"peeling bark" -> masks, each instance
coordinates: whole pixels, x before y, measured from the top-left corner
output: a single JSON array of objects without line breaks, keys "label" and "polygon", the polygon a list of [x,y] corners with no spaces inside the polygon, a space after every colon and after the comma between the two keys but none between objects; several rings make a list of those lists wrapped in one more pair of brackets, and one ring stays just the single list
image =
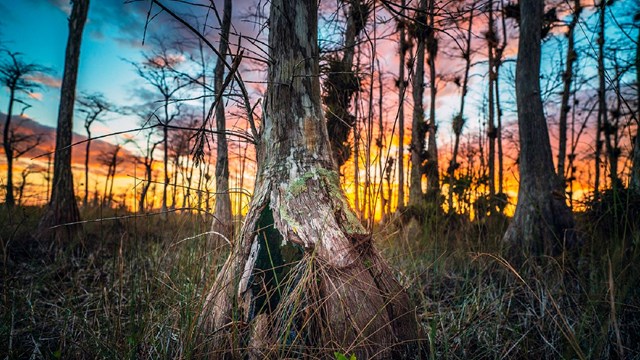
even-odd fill
[{"label": "peeling bark", "polygon": [[274,0],[271,4],[269,41],[271,58],[262,133],[258,146],[258,176],[253,199],[239,238],[219,273],[205,303],[203,325],[212,331],[212,357],[283,358],[301,356],[332,358],[333,350],[356,354],[358,358],[418,357],[417,344],[418,331],[414,312],[404,291],[393,278],[391,271],[376,254],[370,237],[348,205],[339,183],[339,175],[334,169],[326,125],[321,107],[317,40],[317,1]]}]

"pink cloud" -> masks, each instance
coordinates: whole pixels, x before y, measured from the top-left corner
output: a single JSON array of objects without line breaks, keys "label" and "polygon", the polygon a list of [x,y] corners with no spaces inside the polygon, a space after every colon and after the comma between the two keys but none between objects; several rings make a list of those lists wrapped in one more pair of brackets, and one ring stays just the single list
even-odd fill
[{"label": "pink cloud", "polygon": [[61,86],[61,79],[59,78],[54,77],[50,75],[42,73],[38,73],[40,74],[32,75],[26,77],[27,79],[28,80],[45,86],[55,88],[60,88]]},{"label": "pink cloud", "polygon": [[186,61],[186,58],[184,54],[167,54],[165,57],[159,56],[152,58],[147,61],[148,65],[159,68],[167,66],[175,66],[182,63]]},{"label": "pink cloud", "polygon": [[42,93],[32,92],[27,94],[29,95],[28,96],[33,99],[40,101],[42,101],[43,97],[43,95]]}]

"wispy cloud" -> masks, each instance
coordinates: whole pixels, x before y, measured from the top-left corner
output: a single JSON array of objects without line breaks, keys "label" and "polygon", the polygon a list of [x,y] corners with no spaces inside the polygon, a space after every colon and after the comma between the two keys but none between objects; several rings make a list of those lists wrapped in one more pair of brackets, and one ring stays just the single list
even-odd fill
[{"label": "wispy cloud", "polygon": [[71,2],[68,0],[35,0],[37,1],[35,2],[48,4],[58,9],[66,14],[70,14],[71,10]]},{"label": "wispy cloud", "polygon": [[35,92],[32,92],[28,93],[28,96],[33,99],[40,101],[42,101],[43,97],[43,94],[41,93]]},{"label": "wispy cloud", "polygon": [[61,79],[44,73],[38,73],[40,74],[31,75],[27,77],[26,76],[27,80],[32,81],[45,86],[47,87],[56,88],[60,88],[61,86]]}]

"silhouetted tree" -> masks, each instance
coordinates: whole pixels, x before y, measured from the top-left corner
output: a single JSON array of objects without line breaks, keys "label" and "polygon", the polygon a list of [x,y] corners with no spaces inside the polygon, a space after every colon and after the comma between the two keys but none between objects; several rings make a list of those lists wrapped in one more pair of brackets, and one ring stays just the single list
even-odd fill
[{"label": "silhouetted tree", "polygon": [[559,143],[558,150],[557,173],[561,180],[565,183],[565,165],[567,141],[567,120],[570,109],[569,102],[572,91],[571,87],[574,77],[574,65],[577,60],[578,56],[575,46],[575,29],[582,12],[582,8],[580,0],[573,0],[573,9],[571,21],[569,22],[567,32],[567,44],[566,63],[562,78],[563,80],[563,86],[560,110],[559,127]]},{"label": "silhouetted tree", "polygon": [[4,59],[0,64],[0,83],[8,88],[9,92],[8,108],[5,122],[3,130],[3,147],[7,161],[7,168],[6,191],[5,206],[10,207],[15,206],[13,183],[13,162],[15,159],[14,137],[11,136],[12,132],[12,123],[13,109],[16,102],[27,105],[24,101],[19,98],[19,93],[24,93],[29,94],[40,87],[40,84],[29,77],[48,71],[45,67],[32,63],[28,63],[21,59],[21,55],[15,52],[5,51],[8,58]]},{"label": "silhouetted tree", "polygon": [[360,90],[360,79],[353,70],[353,63],[356,46],[356,41],[360,34],[365,28],[371,9],[370,5],[366,2],[361,0],[345,1],[341,0],[340,4],[344,5],[348,4],[348,12],[346,18],[346,26],[343,43],[342,56],[333,55],[328,58],[328,76],[323,84],[324,90],[323,100],[327,108],[326,116],[332,152],[338,169],[349,159],[352,153],[349,137],[357,119],[349,110],[354,93]]},{"label": "silhouetted tree", "polygon": [[438,55],[438,44],[439,40],[436,34],[436,24],[435,26],[436,11],[435,0],[429,0],[427,14],[425,33],[426,38],[425,43],[428,56],[427,61],[429,69],[429,81],[430,97],[429,118],[427,124],[427,130],[428,136],[425,167],[424,171],[427,178],[427,196],[430,202],[440,203],[439,164],[437,137],[436,104],[437,88],[437,78],[436,59]]},{"label": "silhouetted tree", "polygon": [[411,145],[410,143],[411,162],[409,200],[409,205],[415,206],[423,203],[424,195],[422,188],[422,177],[424,173],[424,163],[426,159],[425,148],[425,136],[428,129],[424,117],[424,110],[423,99],[425,82],[424,79],[424,69],[426,46],[426,41],[428,30],[426,22],[427,20],[427,4],[426,0],[420,0],[412,26],[411,36],[417,41],[416,55],[413,59],[413,66],[415,66],[412,88],[413,103]]},{"label": "silhouetted tree", "polygon": [[[218,131],[216,135],[217,149],[217,153],[215,173],[216,179],[216,189],[214,215],[211,229],[214,233],[210,238],[216,245],[224,243],[216,240],[220,236],[230,240],[233,236],[233,227],[231,205],[229,190],[229,164],[228,145],[226,135],[226,122],[224,101],[221,97],[216,106],[216,127]],[[229,50],[229,37],[231,24],[232,10],[232,0],[225,0],[224,4],[219,47],[219,52],[221,57],[226,57]],[[223,91],[224,74],[225,70],[224,62],[224,58],[218,58],[216,64],[214,71],[214,91],[217,96]]]},{"label": "silhouetted tree", "polygon": [[[640,192],[640,26],[638,26],[639,30],[638,31],[636,47],[635,65],[636,69],[636,80],[637,102],[637,110],[635,116],[636,131],[633,148],[631,176],[630,187]],[[636,15],[636,19],[640,22],[640,11]]]},{"label": "silhouetted tree", "polygon": [[601,163],[601,156],[603,144],[602,134],[607,118],[606,92],[605,77],[606,75],[604,51],[605,39],[605,18],[606,0],[600,0],[598,7],[598,55],[597,59],[598,63],[598,77],[599,81],[598,94],[598,110],[596,134],[595,155],[595,169],[594,192],[596,197],[599,196],[600,187]]},{"label": "silhouetted tree", "polygon": [[85,190],[83,202],[83,206],[88,206],[89,182],[89,169],[90,149],[92,140],[91,135],[91,127],[95,121],[100,120],[105,113],[112,110],[113,106],[106,100],[102,94],[98,93],[94,93],[92,94],[84,94],[77,99],[78,108],[77,111],[85,115],[84,121],[84,125],[87,135],[84,164],[85,170],[84,184]]},{"label": "silhouetted tree", "polygon": [[[454,117],[452,123],[452,129],[455,137],[451,160],[447,171],[449,183],[449,193],[448,202],[449,212],[454,213],[453,205],[454,187],[457,187],[456,181],[456,170],[461,166],[458,162],[458,155],[461,135],[466,121],[464,113],[467,93],[468,94],[469,76],[471,65],[471,58],[474,15],[477,0],[474,0],[469,7],[468,12],[468,27],[465,34],[463,44],[461,50],[465,65],[463,77],[461,85],[458,77],[456,81],[461,87],[461,96],[459,112]],[[465,11],[462,8],[460,12]]]},{"label": "silhouetted tree", "polygon": [[[40,232],[45,233],[50,227],[70,223],[76,223],[80,220],[80,216],[74,193],[73,180],[71,165],[71,147],[76,85],[82,37],[89,7],[89,0],[74,0],[69,21],[69,33],[65,57],[64,74],[62,80],[60,102],[56,135],[56,145],[54,161],[54,171],[52,192],[50,201],[39,225]],[[58,241],[68,238],[77,225],[54,229],[53,234]],[[62,229],[68,229],[64,233]]]},{"label": "silhouetted tree", "polygon": [[408,83],[405,79],[406,55],[408,49],[410,45],[406,38],[406,22],[404,18],[405,14],[406,0],[401,0],[400,18],[398,21],[398,26],[400,30],[399,37],[399,53],[400,57],[399,62],[399,75],[397,83],[398,85],[399,98],[398,107],[398,135],[399,139],[398,152],[398,194],[397,209],[403,209],[405,205],[405,197],[404,186],[405,182],[404,175],[404,148],[405,126],[404,105],[405,91]]},{"label": "silhouetted tree", "polygon": [[162,130],[163,142],[163,154],[164,174],[162,204],[162,212],[166,214],[168,207],[167,205],[168,189],[170,183],[169,166],[169,126],[174,119],[179,115],[179,102],[173,106],[177,93],[182,89],[191,84],[191,81],[185,80],[185,76],[180,76],[176,73],[175,68],[183,59],[180,53],[172,52],[161,40],[156,45],[157,49],[151,53],[143,54],[145,57],[143,64],[131,63],[135,68],[139,76],[161,94],[161,108],[162,112],[160,116],[154,117],[158,122]]},{"label": "silhouetted tree", "polygon": [[117,167],[123,160],[119,155],[121,149],[121,145],[117,144],[112,148],[102,153],[98,156],[97,161],[102,165],[107,167],[107,171],[104,188],[102,206],[105,207],[110,208],[112,204],[113,196],[113,188],[115,180],[115,176]]},{"label": "silhouetted tree", "polygon": [[573,244],[575,237],[573,216],[566,203],[564,188],[555,174],[548,131],[541,98],[540,82],[541,32],[544,4],[538,0],[520,0],[520,34],[516,67],[516,91],[520,145],[519,165],[520,169],[520,184],[515,214],[506,232],[504,240],[525,251],[537,254],[548,254],[557,253],[564,243]]}]

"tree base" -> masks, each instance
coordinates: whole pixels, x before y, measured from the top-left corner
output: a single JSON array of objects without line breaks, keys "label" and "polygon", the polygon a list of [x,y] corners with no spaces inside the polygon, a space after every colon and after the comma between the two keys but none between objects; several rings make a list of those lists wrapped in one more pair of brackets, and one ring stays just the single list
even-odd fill
[{"label": "tree base", "polygon": [[391,271],[374,249],[372,240],[349,209],[337,186],[337,176],[323,170],[306,174],[283,189],[279,187],[281,182],[268,183],[257,189],[240,237],[219,273],[205,303],[202,322],[212,353],[219,357],[280,358],[302,357],[333,358],[335,350],[345,354],[354,354],[359,358],[420,358],[421,337],[415,312],[404,289],[398,284]]}]

